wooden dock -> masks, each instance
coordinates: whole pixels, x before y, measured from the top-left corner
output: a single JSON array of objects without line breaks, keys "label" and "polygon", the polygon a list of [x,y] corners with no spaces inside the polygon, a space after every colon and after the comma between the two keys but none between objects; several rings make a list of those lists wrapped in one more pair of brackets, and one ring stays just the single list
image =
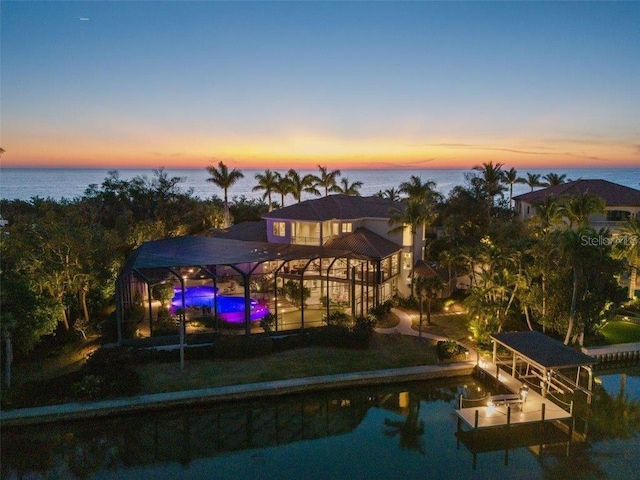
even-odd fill
[{"label": "wooden dock", "polygon": [[522,383],[503,370],[498,371],[497,367],[493,362],[483,361],[478,366],[484,373],[494,379],[498,373],[497,381],[514,394],[508,395],[498,395],[487,399],[486,403],[482,405],[459,408],[456,412],[460,420],[473,429],[478,429],[569,419],[572,415],[571,409],[566,409],[547,398],[530,389],[524,401],[519,398],[519,393]]}]

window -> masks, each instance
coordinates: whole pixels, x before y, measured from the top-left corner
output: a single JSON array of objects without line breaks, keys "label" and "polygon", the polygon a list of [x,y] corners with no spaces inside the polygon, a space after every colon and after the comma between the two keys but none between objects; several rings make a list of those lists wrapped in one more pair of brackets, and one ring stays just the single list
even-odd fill
[{"label": "window", "polygon": [[348,233],[352,232],[352,223],[348,222],[344,223],[342,223],[342,233]]},{"label": "window", "polygon": [[273,235],[276,236],[280,237],[284,237],[286,233],[285,222],[274,222],[273,225]]},{"label": "window", "polygon": [[339,222],[333,222],[331,226],[332,230],[332,234],[333,236],[337,236],[339,233]]},{"label": "window", "polygon": [[614,210],[610,210],[606,212],[607,220],[608,221],[624,221],[629,219],[630,217],[630,212],[626,211]]},{"label": "window", "polygon": [[398,254],[394,254],[391,258],[391,275],[397,275],[399,272],[399,256]]},{"label": "window", "polygon": [[407,270],[411,269],[412,261],[412,253],[406,253],[406,252],[402,254],[403,256],[403,270]]}]

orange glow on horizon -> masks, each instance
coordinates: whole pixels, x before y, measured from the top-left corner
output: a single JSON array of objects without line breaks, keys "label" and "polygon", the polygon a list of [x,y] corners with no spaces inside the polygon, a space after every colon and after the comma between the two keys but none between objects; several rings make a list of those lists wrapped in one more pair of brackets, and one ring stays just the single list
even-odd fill
[{"label": "orange glow on horizon", "polygon": [[586,147],[578,141],[534,147],[544,142],[503,139],[495,139],[490,143],[475,144],[446,139],[424,141],[408,138],[347,139],[297,133],[284,138],[172,138],[160,136],[161,141],[145,138],[118,143],[94,138],[92,142],[59,145],[47,138],[29,142],[24,139],[17,146],[7,145],[0,166],[7,168],[150,168],[204,168],[222,161],[232,168],[286,170],[290,168],[303,169],[315,169],[319,163],[330,168],[353,169],[468,169],[486,162],[502,163],[508,168],[613,168],[638,167],[640,163],[638,148],[630,143],[605,142]]}]

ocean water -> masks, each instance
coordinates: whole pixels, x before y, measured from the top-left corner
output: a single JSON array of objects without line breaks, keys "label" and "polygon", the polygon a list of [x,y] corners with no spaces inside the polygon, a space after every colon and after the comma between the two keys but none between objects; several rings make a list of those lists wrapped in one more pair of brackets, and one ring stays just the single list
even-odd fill
[{"label": "ocean water", "polygon": [[[11,200],[15,199],[27,201],[34,197],[51,198],[58,200],[62,198],[71,199],[81,196],[90,184],[100,185],[108,174],[108,169],[78,169],[2,168],[0,172],[0,198]],[[393,187],[396,188],[413,175],[419,176],[424,181],[434,181],[442,194],[447,195],[454,186],[465,184],[465,174],[471,170],[459,169],[428,169],[420,170],[399,169],[395,170],[342,170],[342,177],[348,178],[349,182],[360,181],[364,183],[359,192],[363,195],[375,195],[378,191]],[[519,175],[523,177],[529,172],[544,175],[552,171],[559,174],[566,174],[568,179],[603,179],[640,190],[640,168],[610,169],[574,169],[526,169],[518,170]],[[202,199],[209,198],[214,195],[222,197],[222,191],[214,185],[206,181],[209,175],[205,169],[166,169],[167,175],[180,177],[185,180],[181,185],[183,189],[193,188],[195,195]],[[252,188],[256,185],[255,175],[265,170],[241,169],[244,177],[229,190],[229,197],[244,195],[248,198],[259,198],[263,192],[253,192]],[[136,176],[145,175],[150,178],[154,175],[151,169],[119,169],[121,179],[130,179]],[[514,185],[514,195],[529,192],[529,187],[525,185]],[[301,174],[316,174],[318,170],[300,170]],[[294,202],[290,196],[285,200],[287,205]],[[312,198],[311,194],[303,198]]]}]

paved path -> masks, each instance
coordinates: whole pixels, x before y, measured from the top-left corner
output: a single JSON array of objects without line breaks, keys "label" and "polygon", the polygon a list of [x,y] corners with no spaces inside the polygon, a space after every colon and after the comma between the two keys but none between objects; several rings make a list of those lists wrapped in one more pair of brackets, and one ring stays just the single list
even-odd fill
[{"label": "paved path", "polygon": [[[393,307],[390,311],[399,318],[399,323],[397,326],[389,328],[377,328],[374,330],[378,333],[388,334],[391,333],[398,333],[411,336],[419,336],[419,331],[412,329],[412,320],[410,315],[404,311]],[[439,341],[445,341],[449,338],[438,335],[428,333],[423,331],[422,334],[423,337]]]}]

